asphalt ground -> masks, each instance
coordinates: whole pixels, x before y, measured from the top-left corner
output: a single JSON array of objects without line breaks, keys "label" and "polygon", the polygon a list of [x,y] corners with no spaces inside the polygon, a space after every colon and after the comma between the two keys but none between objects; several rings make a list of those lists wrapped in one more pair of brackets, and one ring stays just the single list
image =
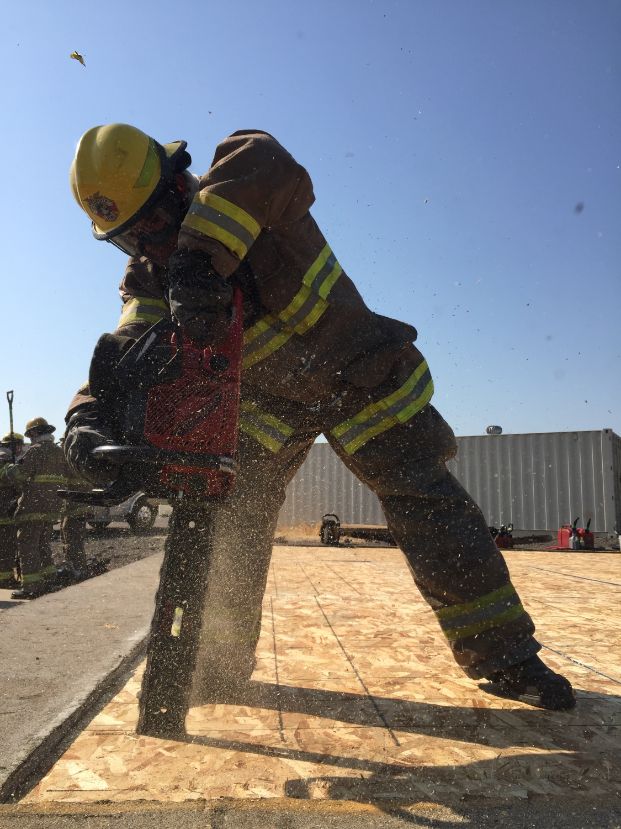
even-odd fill
[{"label": "asphalt ground", "polygon": [[[91,709],[95,695],[98,699],[117,676],[125,676],[135,657],[139,655],[152,618],[154,594],[158,579],[161,555],[148,555],[128,565],[32,601],[18,602],[0,597],[0,639],[2,643],[2,676],[0,686],[0,801],[20,795],[29,777],[46,767],[46,763],[71,728],[76,726],[82,713]],[[148,542],[143,538],[144,549],[149,550]]]},{"label": "asphalt ground", "polygon": [[136,829],[621,829],[621,808],[619,803],[604,803],[586,806],[568,801],[561,810],[556,803],[449,807],[437,804],[408,805],[396,803],[386,804],[382,809],[370,804],[311,802],[254,802],[237,803],[196,801],[179,805],[132,804],[127,806],[99,804],[95,807],[73,807],[61,806],[54,812],[16,806],[0,806],[0,829]]}]

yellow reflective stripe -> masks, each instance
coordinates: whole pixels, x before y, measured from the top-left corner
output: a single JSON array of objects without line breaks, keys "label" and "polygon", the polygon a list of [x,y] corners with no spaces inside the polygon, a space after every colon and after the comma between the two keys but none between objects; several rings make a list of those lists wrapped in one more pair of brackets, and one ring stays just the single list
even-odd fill
[{"label": "yellow reflective stripe", "polygon": [[251,436],[260,444],[275,454],[282,448],[282,444],[249,422],[240,414],[239,423],[239,427],[241,431]]},{"label": "yellow reflective stripe", "polygon": [[271,314],[262,318],[244,333],[244,344],[248,345],[260,335],[271,328],[271,324],[277,319]]},{"label": "yellow reflective stripe", "polygon": [[9,526],[14,524],[16,520],[12,517],[3,517],[5,518],[0,518],[0,526]]},{"label": "yellow reflective stripe", "polygon": [[466,603],[441,608],[435,611],[438,620],[448,640],[453,641],[478,634],[486,630],[501,626],[525,613],[524,609],[512,584],[508,583],[491,592]]},{"label": "yellow reflective stripe", "polygon": [[62,484],[69,484],[71,480],[65,477],[66,476],[51,474],[37,474],[31,479],[33,483],[38,484],[45,484],[49,483]]},{"label": "yellow reflective stripe", "polygon": [[261,227],[255,219],[239,206],[211,192],[201,191],[196,195],[182,224],[222,243],[241,260],[243,259],[261,231]]},{"label": "yellow reflective stripe", "polygon": [[424,407],[432,397],[434,388],[427,364],[424,360],[403,385],[390,395],[365,407],[362,411],[332,429],[331,434],[340,441],[346,454],[352,454],[374,437],[394,426],[404,423]]},{"label": "yellow reflective stripe", "polygon": [[408,420],[429,402],[434,392],[434,386],[433,381],[431,378],[421,395],[408,406],[403,409],[398,413],[395,416],[400,423],[404,423]]},{"label": "yellow reflective stripe", "polygon": [[285,329],[272,337],[263,347],[246,355],[242,361],[242,367],[247,368],[264,359],[284,345],[295,333],[292,329]]},{"label": "yellow reflective stripe", "polygon": [[237,205],[214,193],[201,191],[195,198],[204,204],[212,207],[226,216],[228,216],[241,225],[256,239],[261,231],[261,226],[251,215]]},{"label": "yellow reflective stripe", "polygon": [[374,437],[391,428],[404,422],[418,412],[428,403],[432,396],[434,390],[433,381],[430,380],[422,394],[407,409],[408,415],[402,419],[399,415],[392,415],[384,419],[377,424],[365,430],[354,439],[343,446],[347,454],[353,454],[366,443]]},{"label": "yellow reflective stripe", "polygon": [[169,314],[168,307],[165,301],[150,297],[133,297],[124,304],[117,327],[120,328],[136,322],[147,322],[152,325]]},{"label": "yellow reflective stripe", "polygon": [[134,185],[134,188],[142,188],[152,183],[159,159],[154,140],[153,139],[149,139],[148,149],[142,169]]},{"label": "yellow reflective stripe", "polygon": [[286,343],[295,334],[302,335],[315,325],[329,306],[326,299],[338,279],[342,273],[342,269],[327,243],[303,277],[301,287],[287,306],[276,315],[270,314],[260,320],[245,333],[243,367],[247,368],[268,357]]},{"label": "yellow reflective stripe", "polygon": [[256,405],[251,402],[243,401],[240,406],[240,410],[253,415],[254,417],[283,434],[286,437],[290,437],[294,432],[294,428],[267,412],[260,410]]},{"label": "yellow reflective stripe", "polygon": [[174,612],[173,621],[171,626],[171,630],[170,632],[171,636],[178,638],[180,636],[182,627],[182,621],[184,610],[181,606],[176,606]]},{"label": "yellow reflective stripe", "polygon": [[13,577],[13,575],[14,575],[12,570],[8,570],[10,571],[0,571],[0,580],[2,580]]},{"label": "yellow reflective stripe", "polygon": [[23,573],[21,579],[23,585],[32,584],[40,581],[44,579],[48,576],[57,573],[57,569],[55,565],[49,565],[41,570],[31,574]]},{"label": "yellow reflective stripe", "polygon": [[338,438],[348,431],[355,425],[361,424],[367,421],[378,412],[387,409],[404,397],[411,391],[428,368],[426,360],[423,361],[403,385],[390,395],[380,400],[370,404],[354,416],[340,424],[331,431],[333,435]]},{"label": "yellow reflective stripe", "polygon": [[465,615],[482,609],[497,602],[515,595],[516,591],[510,582],[493,591],[467,603],[456,605],[452,605],[436,610],[435,613],[438,619],[442,621],[446,621],[456,617]]},{"label": "yellow reflective stripe", "polygon": [[15,516],[15,524],[30,523],[50,523],[48,522],[56,523],[59,517],[59,513],[38,513],[35,512],[31,513],[21,513]]},{"label": "yellow reflective stripe", "polygon": [[240,429],[252,437],[263,446],[274,453],[280,451],[289,437],[294,433],[294,429],[271,414],[261,411],[256,405],[250,402],[242,402],[240,409]]},{"label": "yellow reflective stripe", "polygon": [[444,629],[444,633],[447,639],[452,642],[457,640],[476,635],[490,629],[499,627],[509,622],[514,620],[525,613],[523,606],[519,603],[491,618],[475,623],[456,628],[448,629]]},{"label": "yellow reflective stripe", "polygon": [[194,214],[188,214],[182,224],[191,228],[203,234],[220,242],[241,260],[245,257],[248,250],[247,246],[231,233],[225,230],[212,222],[206,220]]}]

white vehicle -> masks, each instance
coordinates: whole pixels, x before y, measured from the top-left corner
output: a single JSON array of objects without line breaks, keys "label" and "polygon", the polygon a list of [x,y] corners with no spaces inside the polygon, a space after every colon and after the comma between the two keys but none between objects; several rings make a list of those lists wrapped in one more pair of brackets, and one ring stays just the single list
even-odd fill
[{"label": "white vehicle", "polygon": [[105,529],[113,521],[126,521],[134,533],[145,533],[152,528],[158,515],[158,502],[150,499],[142,492],[138,492],[122,503],[111,507],[94,506],[87,523],[95,530]]}]

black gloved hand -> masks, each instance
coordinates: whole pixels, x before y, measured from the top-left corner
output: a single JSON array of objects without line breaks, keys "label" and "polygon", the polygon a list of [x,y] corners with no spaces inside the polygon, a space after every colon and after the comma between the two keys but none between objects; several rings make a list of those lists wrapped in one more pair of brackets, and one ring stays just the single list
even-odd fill
[{"label": "black gloved hand", "polygon": [[232,283],[222,277],[213,269],[210,255],[202,251],[182,249],[177,251],[170,257],[168,265],[168,288],[170,308],[172,315],[186,335],[201,344],[216,341],[222,333],[223,325],[228,322],[233,295]]},{"label": "black gloved hand", "polygon": [[84,478],[97,485],[107,484],[114,480],[118,474],[118,467],[113,466],[91,454],[92,450],[97,447],[108,444],[114,444],[118,442],[105,428],[94,422],[89,422],[90,416],[85,422],[78,413],[69,420],[63,444],[63,448],[68,464],[77,475]]}]

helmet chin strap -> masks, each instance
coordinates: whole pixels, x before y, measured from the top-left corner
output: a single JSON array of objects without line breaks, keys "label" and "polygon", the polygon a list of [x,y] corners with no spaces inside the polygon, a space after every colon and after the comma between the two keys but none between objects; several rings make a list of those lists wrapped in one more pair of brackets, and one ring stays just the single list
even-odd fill
[{"label": "helmet chin strap", "polygon": [[182,220],[187,213],[194,197],[198,191],[200,186],[198,177],[186,170],[181,173],[185,182],[184,203],[184,210]]}]

